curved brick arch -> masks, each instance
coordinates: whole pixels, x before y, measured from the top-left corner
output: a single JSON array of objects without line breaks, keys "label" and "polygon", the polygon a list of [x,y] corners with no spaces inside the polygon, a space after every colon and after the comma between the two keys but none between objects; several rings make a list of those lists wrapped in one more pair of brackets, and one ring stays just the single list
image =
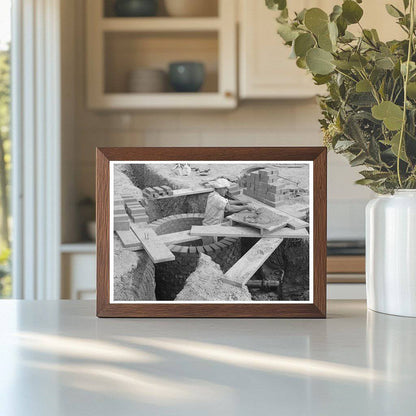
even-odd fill
[{"label": "curved brick arch", "polygon": [[[175,261],[157,264],[155,276],[156,284],[156,296],[158,300],[173,300],[182,289],[189,275],[195,271],[198,261],[200,252],[209,255],[221,268],[224,273],[241,257],[241,244],[240,239],[232,238],[224,238],[215,243],[204,245],[195,242],[168,246],[175,256]],[[151,223],[150,225],[158,235],[171,233],[188,230],[194,225],[201,225],[205,214],[199,213],[195,214],[189,213],[169,216]]]}]

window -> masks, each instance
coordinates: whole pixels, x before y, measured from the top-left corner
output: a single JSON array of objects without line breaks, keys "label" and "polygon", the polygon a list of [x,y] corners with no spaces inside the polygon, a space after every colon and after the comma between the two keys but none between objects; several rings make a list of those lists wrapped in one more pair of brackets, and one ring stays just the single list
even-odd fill
[{"label": "window", "polygon": [[11,223],[10,210],[10,172],[11,164],[10,113],[10,54],[11,32],[11,0],[0,0],[0,298],[6,298],[11,297],[12,289],[10,259],[10,227]]}]

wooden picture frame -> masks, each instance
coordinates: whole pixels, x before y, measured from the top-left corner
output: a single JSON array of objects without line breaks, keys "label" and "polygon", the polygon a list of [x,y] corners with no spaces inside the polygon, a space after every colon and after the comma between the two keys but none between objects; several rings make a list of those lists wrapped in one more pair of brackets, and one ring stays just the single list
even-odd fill
[{"label": "wooden picture frame", "polygon": [[[97,298],[96,311],[98,317],[171,317],[260,318],[326,318],[326,254],[327,198],[326,194],[327,178],[327,150],[323,147],[243,147],[226,148],[220,147],[193,148],[187,147],[169,148],[97,148],[96,157],[97,243]],[[255,162],[269,161],[286,163],[291,162],[311,162],[313,190],[310,206],[313,211],[312,221],[313,237],[310,241],[313,255],[313,264],[311,276],[313,280],[313,296],[308,303],[290,303],[284,302],[254,303],[226,302],[222,303],[200,302],[180,303],[174,302],[132,303],[110,302],[110,162],[168,162],[185,160],[194,163],[199,161],[232,162]]]}]

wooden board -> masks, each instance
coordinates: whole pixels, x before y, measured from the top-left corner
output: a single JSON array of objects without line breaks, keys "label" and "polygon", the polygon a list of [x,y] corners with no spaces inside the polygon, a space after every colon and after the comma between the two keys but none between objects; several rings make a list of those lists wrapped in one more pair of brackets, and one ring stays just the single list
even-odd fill
[{"label": "wooden board", "polygon": [[231,237],[238,238],[309,238],[309,234],[305,228],[297,230],[291,229],[286,227],[281,229],[261,234],[259,231],[250,227],[242,226],[235,226],[213,225],[211,226],[192,226],[190,233],[190,235],[195,236]]},{"label": "wooden board", "polygon": [[285,215],[279,214],[270,210],[271,209],[260,207],[257,213],[248,211],[242,211],[231,215],[226,217],[233,222],[237,222],[246,226],[252,227],[269,232],[277,229],[285,227],[288,223],[289,218]]},{"label": "wooden board", "polygon": [[133,232],[129,229],[128,231],[116,231],[116,233],[120,239],[122,243],[125,248],[130,248],[137,247],[139,244],[142,248],[142,246],[139,240]]},{"label": "wooden board", "polygon": [[305,228],[309,227],[309,223],[305,221],[299,219],[294,216],[284,212],[276,208],[271,207],[249,196],[245,195],[241,195],[234,197],[239,201],[247,203],[250,203],[256,207],[265,207],[278,214],[287,216],[289,219],[288,226],[294,229]]},{"label": "wooden board", "polygon": [[190,189],[186,188],[184,189],[174,190],[172,191],[172,195],[169,195],[157,196],[152,199],[161,199],[177,197],[184,196],[199,194],[206,193],[211,193],[213,190],[213,188],[204,188]]},{"label": "wooden board", "polygon": [[224,278],[220,279],[225,283],[239,287],[243,287],[282,242],[284,238],[278,238],[272,239],[268,238],[264,238],[259,240],[256,244],[227,271]]},{"label": "wooden board", "polygon": [[175,260],[175,257],[171,251],[170,251],[153,229],[147,227],[145,228],[137,224],[131,224],[130,226],[133,232],[138,238],[142,244],[145,250],[151,259],[154,264],[164,262],[171,261]]},{"label": "wooden board", "polygon": [[[182,231],[168,234],[159,235],[159,240],[167,246],[171,245],[178,244],[200,240],[201,237],[198,235],[191,235],[189,231]],[[133,232],[131,231],[127,231],[133,236],[135,240],[135,244],[129,239],[131,238],[124,233],[128,232],[121,232],[123,233],[123,237],[127,237],[127,243],[130,245],[125,245],[122,237],[120,234],[119,236],[122,241],[125,248],[129,248],[132,251],[138,251],[143,250],[143,245]]]}]

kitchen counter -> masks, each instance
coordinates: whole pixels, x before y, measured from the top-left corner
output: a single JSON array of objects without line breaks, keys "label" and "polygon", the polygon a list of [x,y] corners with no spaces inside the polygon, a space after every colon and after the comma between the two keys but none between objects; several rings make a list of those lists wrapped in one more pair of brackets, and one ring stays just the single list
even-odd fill
[{"label": "kitchen counter", "polygon": [[0,414],[5,416],[128,415],[225,415],[349,415],[414,415],[416,407],[415,385],[416,381],[416,319],[396,317],[367,311],[363,301],[329,301],[327,320],[204,319],[95,319],[95,303],[90,301],[0,301],[0,369]]}]

